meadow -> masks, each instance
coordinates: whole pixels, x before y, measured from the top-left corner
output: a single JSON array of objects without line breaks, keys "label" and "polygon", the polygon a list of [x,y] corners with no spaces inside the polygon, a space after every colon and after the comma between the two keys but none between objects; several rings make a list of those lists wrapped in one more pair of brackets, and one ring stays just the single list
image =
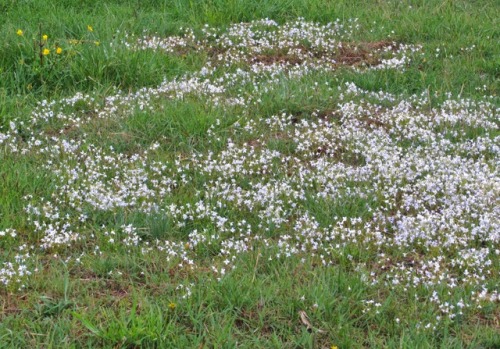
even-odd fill
[{"label": "meadow", "polygon": [[0,1],[0,222],[0,348],[500,348],[500,103],[500,6],[496,0],[252,1],[248,0]]}]

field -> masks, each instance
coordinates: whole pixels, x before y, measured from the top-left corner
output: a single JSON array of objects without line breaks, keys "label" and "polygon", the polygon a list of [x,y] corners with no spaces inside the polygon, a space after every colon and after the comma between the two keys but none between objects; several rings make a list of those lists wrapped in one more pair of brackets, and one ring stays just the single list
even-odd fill
[{"label": "field", "polygon": [[0,1],[0,261],[0,348],[500,348],[500,4],[495,0],[250,1],[246,0]]}]

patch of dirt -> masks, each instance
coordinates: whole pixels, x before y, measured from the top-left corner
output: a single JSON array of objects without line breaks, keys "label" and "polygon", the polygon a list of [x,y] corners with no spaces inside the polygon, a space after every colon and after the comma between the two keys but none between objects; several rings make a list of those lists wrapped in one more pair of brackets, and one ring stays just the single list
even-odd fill
[{"label": "patch of dirt", "polygon": [[376,65],[380,63],[380,52],[386,50],[394,52],[399,48],[399,44],[388,41],[379,41],[377,42],[346,43],[344,43],[335,57],[336,61],[344,65],[354,66],[359,64],[372,65]]},{"label": "patch of dirt", "polygon": [[[383,41],[367,42],[348,42],[340,43],[338,49],[334,52],[329,52],[322,50],[315,50],[303,45],[288,48],[288,50],[277,50],[273,52],[267,52],[249,57],[247,63],[251,64],[258,63],[265,65],[270,65],[278,63],[293,65],[300,65],[307,60],[329,59],[337,63],[334,65],[353,66],[361,65],[370,66],[379,64],[381,60],[381,54],[384,52],[396,52],[400,46],[397,42],[384,40]],[[219,47],[206,47],[206,51],[209,57],[216,58],[226,53],[230,49]],[[179,47],[175,53],[178,55],[186,55],[190,49],[186,47]]]},{"label": "patch of dirt", "polygon": [[292,65],[298,65],[302,64],[305,60],[295,55],[288,54],[282,53],[278,53],[276,54],[263,54],[255,56],[250,59],[250,63],[261,63],[265,65],[271,65],[277,63],[284,63]]},{"label": "patch of dirt", "polygon": [[361,119],[365,124],[371,128],[376,127],[380,127],[386,130],[390,129],[389,128],[389,126],[385,123],[381,121],[374,118],[369,117],[365,117]]},{"label": "patch of dirt", "polygon": [[51,128],[44,131],[44,133],[48,136],[53,137],[57,137],[63,135],[67,136],[77,130],[77,126],[75,125],[67,125],[60,129]]},{"label": "patch of dirt", "polygon": [[24,295],[19,296],[3,290],[0,293],[0,322],[4,318],[10,315],[22,312],[22,304],[26,302],[27,297]]},{"label": "patch of dirt", "polygon": [[245,144],[253,148],[258,148],[262,146],[262,145],[259,139],[253,139],[251,140],[246,142]]},{"label": "patch of dirt", "polygon": [[262,327],[258,326],[259,320],[259,316],[257,312],[253,310],[242,309],[239,313],[237,318],[236,318],[234,323],[237,328],[245,332],[257,330],[258,329],[254,327],[258,327],[260,334],[265,336],[273,333],[274,331],[273,327],[270,324],[264,323]]}]

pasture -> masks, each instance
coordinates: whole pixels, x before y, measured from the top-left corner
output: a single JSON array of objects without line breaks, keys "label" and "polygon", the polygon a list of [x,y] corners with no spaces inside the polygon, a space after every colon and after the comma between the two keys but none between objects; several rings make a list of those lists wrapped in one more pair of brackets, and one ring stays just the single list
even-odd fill
[{"label": "pasture", "polygon": [[185,0],[159,1],[0,1],[0,90],[0,348],[500,348],[500,104],[500,7],[496,1],[316,1]]}]

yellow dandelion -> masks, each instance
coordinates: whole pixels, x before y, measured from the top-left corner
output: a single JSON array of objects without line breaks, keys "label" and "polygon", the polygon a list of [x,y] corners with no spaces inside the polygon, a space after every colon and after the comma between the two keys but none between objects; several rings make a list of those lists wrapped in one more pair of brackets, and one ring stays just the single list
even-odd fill
[{"label": "yellow dandelion", "polygon": [[46,34],[45,34],[42,36],[42,40],[45,41],[49,40],[48,39],[48,35]]},{"label": "yellow dandelion", "polygon": [[337,349],[339,348],[335,345],[333,345],[332,344],[331,349]]},{"label": "yellow dandelion", "polygon": [[56,50],[56,54],[61,54],[63,50],[62,49],[61,47],[57,47]]},{"label": "yellow dandelion", "polygon": [[176,304],[172,302],[170,302],[168,306],[171,310],[174,310],[176,308]]},{"label": "yellow dandelion", "polygon": [[91,25],[87,25],[87,29],[89,32],[93,32],[93,27]]},{"label": "yellow dandelion", "polygon": [[43,49],[42,53],[45,57],[46,56],[50,54],[50,50],[46,48],[44,49]]},{"label": "yellow dandelion", "polygon": [[23,31],[20,29],[19,28],[16,32],[17,35],[19,36],[23,36]]},{"label": "yellow dandelion", "polygon": [[101,45],[100,44],[100,42],[98,41],[94,41],[94,44],[97,46]]}]

